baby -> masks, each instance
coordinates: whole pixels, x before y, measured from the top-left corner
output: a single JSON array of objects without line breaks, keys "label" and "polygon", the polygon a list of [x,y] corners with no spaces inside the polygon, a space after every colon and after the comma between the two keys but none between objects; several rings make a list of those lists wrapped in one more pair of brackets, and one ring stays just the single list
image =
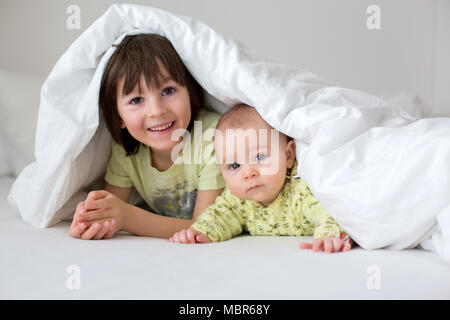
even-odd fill
[{"label": "baby", "polygon": [[214,138],[214,145],[218,163],[227,186],[222,194],[204,211],[190,228],[175,233],[168,241],[183,243],[204,243],[228,240],[247,230],[251,235],[296,236],[314,235],[313,243],[300,243],[300,248],[305,249],[322,250],[326,253],[350,250],[352,241],[315,198],[306,184],[296,173],[297,163],[295,159],[295,144],[293,140],[269,126],[252,106],[240,104],[231,109],[222,116],[217,125]]}]

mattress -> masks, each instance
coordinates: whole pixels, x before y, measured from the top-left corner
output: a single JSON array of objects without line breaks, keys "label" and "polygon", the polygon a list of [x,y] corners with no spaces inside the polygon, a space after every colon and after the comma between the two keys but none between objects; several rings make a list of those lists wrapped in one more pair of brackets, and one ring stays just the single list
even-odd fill
[{"label": "mattress", "polygon": [[164,239],[139,237],[120,231],[113,239],[88,241],[71,238],[68,232],[70,221],[65,221],[46,229],[36,229],[26,224],[7,202],[6,197],[15,178],[9,177],[0,177],[0,299],[148,299],[195,300],[288,299],[450,299],[450,266],[432,252],[416,249],[399,251],[354,249],[347,253],[326,254],[300,250],[297,246],[301,240],[308,240],[312,237],[254,237],[243,235],[226,242],[207,244],[189,245],[170,243]]}]

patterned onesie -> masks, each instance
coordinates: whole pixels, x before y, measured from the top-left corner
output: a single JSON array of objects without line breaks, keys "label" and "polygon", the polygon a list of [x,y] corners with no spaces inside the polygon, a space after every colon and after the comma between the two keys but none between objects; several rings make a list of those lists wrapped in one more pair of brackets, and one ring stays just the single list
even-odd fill
[{"label": "patterned onesie", "polygon": [[346,234],[343,230],[332,218],[314,196],[304,181],[296,175],[297,162],[292,169],[287,171],[284,187],[274,202],[267,206],[251,200],[242,200],[237,197],[226,187],[223,193],[215,199],[215,203],[208,207],[191,227],[205,234],[211,241],[215,242],[228,240],[246,231],[255,236],[303,236],[312,235],[316,238]]}]

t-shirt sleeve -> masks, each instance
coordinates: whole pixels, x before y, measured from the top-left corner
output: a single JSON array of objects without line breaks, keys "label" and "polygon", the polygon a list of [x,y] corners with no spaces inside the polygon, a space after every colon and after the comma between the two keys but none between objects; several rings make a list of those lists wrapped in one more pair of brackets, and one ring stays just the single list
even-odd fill
[{"label": "t-shirt sleeve", "polygon": [[334,236],[341,233],[345,235],[344,231],[331,216],[323,207],[317,199],[312,193],[309,188],[303,180],[300,180],[296,186],[297,192],[299,192],[301,196],[302,200],[302,211],[304,216],[314,227],[314,239],[323,237],[327,237]]},{"label": "t-shirt sleeve", "polygon": [[127,159],[125,151],[122,146],[113,141],[112,144],[111,155],[106,168],[105,181],[110,184],[115,186],[124,188],[134,186],[130,178],[125,169],[126,166],[130,159]]},{"label": "t-shirt sleeve", "polygon": [[227,188],[221,195],[217,197],[215,203],[209,206],[197,219],[191,228],[201,232],[207,236],[212,242],[216,242],[228,240],[242,233],[244,229],[245,220],[239,207],[239,200]]}]

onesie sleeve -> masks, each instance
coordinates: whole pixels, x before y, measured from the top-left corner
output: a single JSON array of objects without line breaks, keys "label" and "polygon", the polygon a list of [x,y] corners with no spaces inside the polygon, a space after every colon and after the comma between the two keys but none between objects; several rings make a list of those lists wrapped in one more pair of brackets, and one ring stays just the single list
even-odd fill
[{"label": "onesie sleeve", "polygon": [[130,178],[125,169],[127,165],[130,160],[126,157],[126,153],[122,146],[114,141],[112,141],[111,155],[106,168],[105,181],[112,185],[125,188],[134,186]]},{"label": "onesie sleeve", "polygon": [[216,198],[215,203],[209,206],[197,219],[191,228],[201,232],[207,236],[212,242],[216,242],[228,240],[242,233],[244,229],[245,220],[242,214],[242,210],[239,210],[241,200],[237,198],[226,188],[222,194]]},{"label": "onesie sleeve", "polygon": [[333,237],[342,233],[342,234],[347,235],[344,231],[329,214],[318,201],[304,181],[300,180],[297,186],[297,192],[299,192],[302,198],[302,209],[304,217],[314,226],[314,239],[325,237]]}]

